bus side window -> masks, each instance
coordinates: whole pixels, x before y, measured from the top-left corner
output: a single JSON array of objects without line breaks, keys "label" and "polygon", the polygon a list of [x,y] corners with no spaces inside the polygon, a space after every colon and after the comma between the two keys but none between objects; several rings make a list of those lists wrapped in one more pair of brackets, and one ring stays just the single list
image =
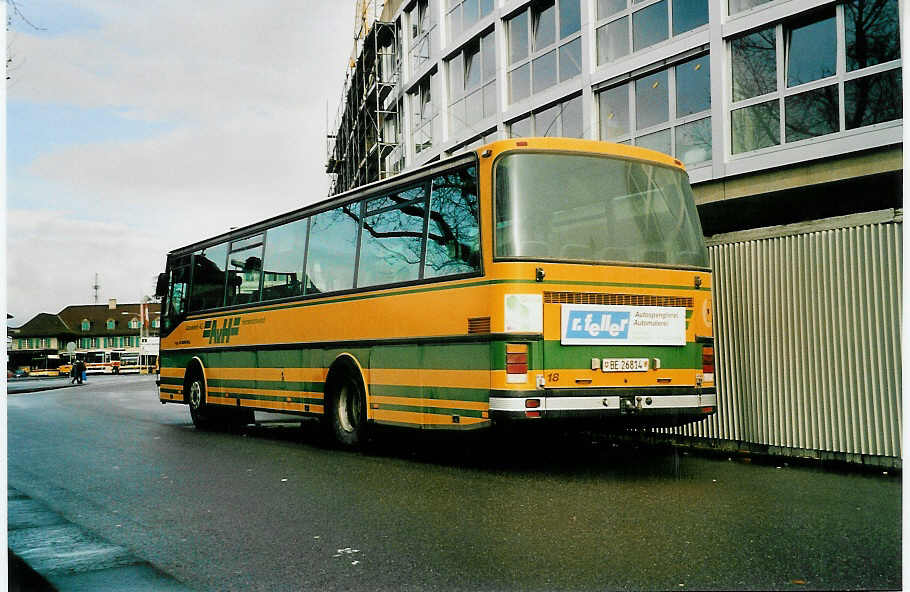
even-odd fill
[{"label": "bus side window", "polygon": [[170,277],[170,286],[168,292],[168,299],[167,314],[165,318],[166,328],[171,328],[178,324],[186,311],[186,295],[189,277],[189,266],[181,266],[171,270]]},{"label": "bus side window", "polygon": [[310,235],[306,262],[307,294],[351,289],[354,285],[355,254],[359,221],[360,203],[354,203],[320,213],[311,219]]},{"label": "bus side window", "polygon": [[227,305],[245,304],[259,301],[262,269],[263,243],[263,237],[261,234],[232,242],[227,267]]},{"label": "bus side window", "polygon": [[266,235],[266,244],[264,256],[262,301],[302,295],[303,291],[301,281],[303,270],[307,235],[308,219],[302,219],[268,229]]},{"label": "bus side window", "polygon": [[469,166],[433,178],[430,208],[429,231],[424,276],[428,278],[476,272],[480,270],[480,241],[479,214],[476,173],[476,167]]},{"label": "bus side window", "polygon": [[220,307],[224,305],[225,267],[225,263],[227,252],[227,243],[206,248],[194,253],[193,262],[194,267],[193,280],[188,309],[194,311]]},{"label": "bus side window", "polygon": [[384,197],[367,202],[361,238],[360,256],[357,277],[357,286],[362,287],[419,280],[426,212],[426,184],[415,187],[395,192]]}]

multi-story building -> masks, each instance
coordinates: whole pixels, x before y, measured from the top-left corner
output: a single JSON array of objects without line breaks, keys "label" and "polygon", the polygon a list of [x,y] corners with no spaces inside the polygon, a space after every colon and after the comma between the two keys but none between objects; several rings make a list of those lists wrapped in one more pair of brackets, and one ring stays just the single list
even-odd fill
[{"label": "multi-story building", "polygon": [[30,367],[36,361],[65,352],[69,343],[75,344],[75,354],[95,350],[119,350],[140,353],[141,339],[145,336],[157,336],[160,328],[160,303],[148,302],[148,318],[144,324],[139,304],[120,304],[111,299],[107,305],[72,305],[66,307],[56,314],[40,313],[18,328],[11,329],[11,339],[9,351],[9,368]]},{"label": "multi-story building", "polygon": [[[632,144],[670,153],[687,165],[714,265],[721,413],[684,434],[759,448],[858,460],[900,458],[900,314],[902,195],[902,111],[901,2],[893,0],[393,0],[385,3],[376,26],[351,74],[328,164],[336,193],[492,140],[526,136],[570,136]],[[347,158],[351,144],[359,144],[359,159]]]}]

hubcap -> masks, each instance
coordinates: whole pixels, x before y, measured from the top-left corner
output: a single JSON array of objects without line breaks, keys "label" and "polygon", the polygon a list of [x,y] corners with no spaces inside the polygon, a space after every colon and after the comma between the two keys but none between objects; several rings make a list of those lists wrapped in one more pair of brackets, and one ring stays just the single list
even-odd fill
[{"label": "hubcap", "polygon": [[190,390],[190,403],[192,407],[198,409],[201,404],[201,387],[198,381],[194,381],[191,385]]}]

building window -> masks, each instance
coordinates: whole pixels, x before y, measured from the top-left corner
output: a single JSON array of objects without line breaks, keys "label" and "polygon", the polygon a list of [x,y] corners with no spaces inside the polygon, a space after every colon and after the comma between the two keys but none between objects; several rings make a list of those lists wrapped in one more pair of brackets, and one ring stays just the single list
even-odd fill
[{"label": "building window", "polygon": [[710,161],[712,152],[710,106],[711,108],[709,55],[704,55],[641,77],[631,82],[603,90],[597,94],[600,123],[600,140],[628,143],[674,155],[688,166]]},{"label": "building window", "polygon": [[419,154],[423,151],[430,149],[433,144],[437,115],[437,109],[433,102],[434,87],[436,78],[435,74],[430,74],[418,83],[417,87],[409,96],[413,114],[412,138],[415,154]]},{"label": "building window", "polygon": [[91,324],[89,320],[84,318],[81,322],[81,329],[83,332],[88,331],[91,329]]},{"label": "building window", "polygon": [[467,30],[479,20],[493,11],[493,0],[448,0],[448,7],[447,20],[449,35],[449,39],[455,39],[458,35]]},{"label": "building window", "polygon": [[135,318],[134,318],[129,321],[128,326],[131,329],[135,329],[133,330],[139,329],[139,320]]},{"label": "building window", "polygon": [[433,60],[432,50],[434,43],[436,24],[433,18],[434,12],[429,9],[429,0],[419,0],[409,14],[409,20],[411,28],[410,57],[410,67],[411,75],[414,76]]},{"label": "building window", "polygon": [[598,0],[597,5],[596,41],[598,66],[612,62],[633,52],[641,50],[673,37],[708,24],[708,0],[661,0],[646,5],[642,0]]},{"label": "building window", "polygon": [[528,137],[532,136],[547,137],[567,137],[584,138],[582,97],[579,95],[551,106],[535,111],[519,120],[515,120],[509,127],[510,137]]},{"label": "building window", "polygon": [[499,133],[494,127],[485,134],[473,137],[461,144],[445,152],[449,156],[473,150],[499,139],[500,138]]},{"label": "building window", "polygon": [[447,62],[449,85],[449,124],[450,135],[456,134],[466,127],[471,128],[480,121],[497,113],[498,107],[496,84],[496,58],[494,32],[492,31],[469,43],[457,54]]},{"label": "building window", "polygon": [[581,33],[579,0],[553,0],[546,2],[535,2],[508,21],[509,49],[509,98],[511,104],[559,83],[572,79],[581,73]]},{"label": "building window", "polygon": [[156,318],[151,321],[152,328],[158,329],[159,327],[160,329],[160,319],[158,318]]},{"label": "building window", "polygon": [[106,322],[106,329],[109,330],[114,330],[116,325],[116,322],[112,319],[108,319]]},{"label": "building window", "polygon": [[[902,118],[901,69],[897,0],[848,0],[841,4],[820,9],[731,40],[731,112],[732,154],[739,154],[787,143],[791,143]],[[838,36],[846,41],[838,44]]]},{"label": "building window", "polygon": [[728,8],[729,10],[729,14],[732,15],[748,10],[755,7],[773,1],[771,0],[729,0]]}]

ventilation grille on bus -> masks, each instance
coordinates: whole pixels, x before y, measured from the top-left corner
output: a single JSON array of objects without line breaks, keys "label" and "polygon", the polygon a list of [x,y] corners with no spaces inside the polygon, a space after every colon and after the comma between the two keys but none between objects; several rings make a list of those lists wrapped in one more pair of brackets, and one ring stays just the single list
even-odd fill
[{"label": "ventilation grille on bus", "polygon": [[468,333],[491,333],[491,321],[490,317],[468,318]]},{"label": "ventilation grille on bus", "polygon": [[546,291],[544,295],[544,303],[572,304],[619,305],[646,306],[660,306],[694,308],[694,298],[688,297],[661,296],[634,294],[597,293],[567,292],[558,292]]}]

